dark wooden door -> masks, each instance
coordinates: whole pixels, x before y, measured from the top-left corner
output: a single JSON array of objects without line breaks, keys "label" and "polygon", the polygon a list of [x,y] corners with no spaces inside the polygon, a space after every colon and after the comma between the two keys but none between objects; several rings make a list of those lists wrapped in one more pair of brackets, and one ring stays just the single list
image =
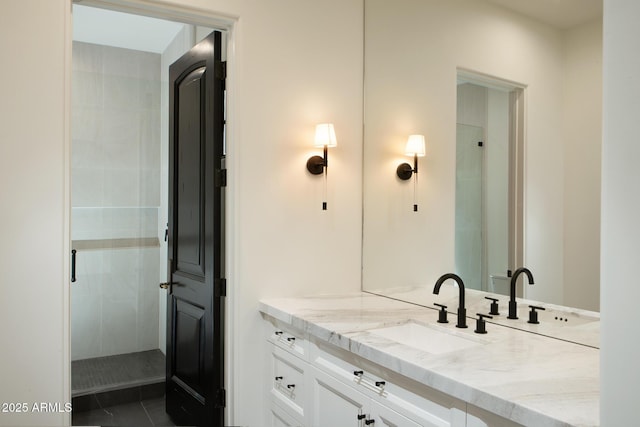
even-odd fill
[{"label": "dark wooden door", "polygon": [[214,32],[170,66],[169,185],[169,224],[168,241],[169,285],[167,312],[166,410],[175,422],[182,425],[223,426],[225,401],[223,345],[224,341],[224,306],[225,284],[223,277],[224,258],[222,236],[223,207],[222,190],[223,183],[224,65],[221,61],[221,32]]}]

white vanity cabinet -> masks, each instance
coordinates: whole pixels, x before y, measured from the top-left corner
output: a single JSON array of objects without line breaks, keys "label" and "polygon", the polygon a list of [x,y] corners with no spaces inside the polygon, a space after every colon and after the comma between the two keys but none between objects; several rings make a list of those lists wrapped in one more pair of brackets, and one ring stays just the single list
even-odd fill
[{"label": "white vanity cabinet", "polygon": [[466,427],[465,403],[398,375],[365,360],[360,357],[330,345],[309,339],[305,334],[274,321],[268,325],[269,370],[268,393],[270,397],[269,414],[270,426],[347,427],[377,427],[381,426],[408,427]]},{"label": "white vanity cabinet", "polygon": [[[473,347],[432,351],[449,343],[446,333],[414,335],[414,328],[391,328],[387,326],[421,324],[431,326],[435,320],[432,311],[362,292],[356,295],[345,295],[302,298],[283,298],[261,301],[260,310],[265,320],[269,358],[262,359],[269,376],[268,383],[270,425],[318,427],[368,426],[493,427],[598,425],[599,413],[597,404],[599,395],[597,367],[600,352],[596,349],[494,324],[488,336],[476,337],[472,331],[458,331],[451,326],[450,337],[474,339]],[[557,387],[557,381],[563,381],[561,389]]]}]

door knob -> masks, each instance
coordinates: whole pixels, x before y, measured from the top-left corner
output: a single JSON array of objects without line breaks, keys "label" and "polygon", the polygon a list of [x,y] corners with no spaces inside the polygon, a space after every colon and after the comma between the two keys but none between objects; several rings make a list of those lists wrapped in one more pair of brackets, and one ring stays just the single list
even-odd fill
[{"label": "door knob", "polygon": [[160,283],[159,287],[163,289],[168,289],[170,285],[170,283],[166,282],[162,283]]}]

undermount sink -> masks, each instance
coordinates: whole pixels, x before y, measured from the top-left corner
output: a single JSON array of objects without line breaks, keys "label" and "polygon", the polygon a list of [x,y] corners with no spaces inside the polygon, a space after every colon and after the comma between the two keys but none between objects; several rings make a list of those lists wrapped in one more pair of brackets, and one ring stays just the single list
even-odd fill
[{"label": "undermount sink", "polygon": [[433,354],[441,354],[473,347],[484,344],[482,340],[477,340],[461,336],[436,325],[428,325],[409,321],[409,322],[399,325],[370,330],[370,334]]}]

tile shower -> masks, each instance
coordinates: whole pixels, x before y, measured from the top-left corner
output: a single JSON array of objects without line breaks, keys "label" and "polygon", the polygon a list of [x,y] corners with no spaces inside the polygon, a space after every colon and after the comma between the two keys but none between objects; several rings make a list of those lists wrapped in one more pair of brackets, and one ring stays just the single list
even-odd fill
[{"label": "tile shower", "polygon": [[157,54],[73,41],[72,115],[72,210],[72,247],[77,250],[76,282],[71,285],[72,385],[74,395],[100,386],[99,381],[85,382],[73,374],[81,371],[79,364],[125,354],[139,354],[151,357],[164,375],[159,346],[159,285],[161,274],[161,248],[164,226],[160,220],[161,142],[161,55]]}]

